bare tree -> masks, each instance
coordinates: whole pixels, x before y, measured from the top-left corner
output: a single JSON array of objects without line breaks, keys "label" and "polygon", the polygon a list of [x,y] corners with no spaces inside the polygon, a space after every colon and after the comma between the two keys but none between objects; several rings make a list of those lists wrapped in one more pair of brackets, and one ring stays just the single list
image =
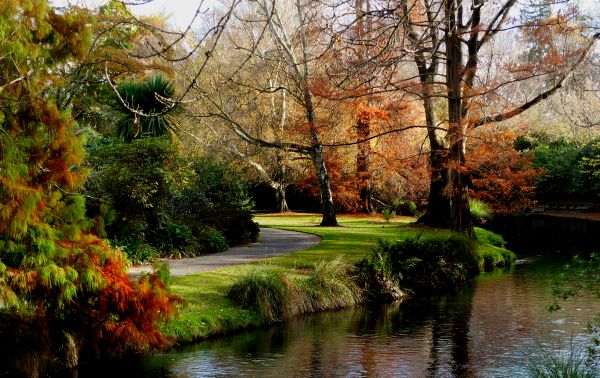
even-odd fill
[{"label": "bare tree", "polygon": [[[324,125],[320,124],[318,106],[315,102],[313,87],[322,58],[330,46],[329,38],[318,23],[321,18],[318,3],[297,0],[284,4],[280,1],[259,0],[239,8],[236,14],[236,23],[229,31],[227,43],[219,53],[223,58],[219,66],[213,65],[209,82],[204,85],[199,84],[195,86],[203,104],[203,111],[196,116],[218,118],[244,141],[261,147],[277,149],[309,157],[315,170],[320,192],[323,214],[321,225],[334,227],[337,223],[329,177],[325,162],[320,130]],[[294,112],[294,133],[278,133],[274,122],[282,122],[271,116],[272,93],[282,93],[294,105],[285,111]],[[245,61],[244,70],[227,66],[231,60]],[[267,127],[261,127],[261,122],[272,123]],[[227,93],[235,95],[231,98]]]}]

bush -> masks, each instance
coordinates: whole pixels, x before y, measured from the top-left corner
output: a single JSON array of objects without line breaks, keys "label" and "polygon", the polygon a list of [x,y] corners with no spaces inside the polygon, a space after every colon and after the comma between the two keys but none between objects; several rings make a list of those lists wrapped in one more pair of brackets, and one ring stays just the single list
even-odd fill
[{"label": "bush", "polygon": [[462,236],[454,234],[446,239],[436,239],[422,240],[418,237],[410,238],[396,242],[392,242],[379,240],[377,245],[367,257],[357,263],[361,283],[370,296],[382,299],[392,299],[402,295],[403,289],[412,292],[420,292],[451,288],[463,283],[474,275],[478,270],[478,261],[475,250],[475,245]]},{"label": "bush", "polygon": [[245,184],[240,174],[214,159],[208,158],[200,158],[192,163],[191,175],[188,179],[190,184],[172,196],[170,206],[173,213],[177,213],[181,220],[190,227],[195,237],[201,237],[201,232],[207,227],[213,227],[222,233],[229,245],[238,245],[256,240],[259,232],[258,225],[252,221],[252,212],[253,204],[250,198]]},{"label": "bush", "polygon": [[171,223],[166,223],[163,227],[158,229],[153,232],[150,239],[153,245],[158,248],[163,256],[175,250],[181,250],[179,251],[188,250],[197,243],[189,227],[183,224]]},{"label": "bush", "polygon": [[382,211],[382,215],[384,219],[388,224],[392,218],[396,215],[395,211],[389,209],[385,209]]},{"label": "bush", "polygon": [[160,257],[159,251],[153,246],[147,243],[143,240],[133,238],[129,238],[117,243],[117,247],[121,249],[124,253],[130,263],[134,265],[144,264],[149,263]]},{"label": "bush", "polygon": [[[102,216],[108,238],[120,240],[132,237],[147,240],[151,234],[161,228],[168,217],[167,210],[167,203],[173,182],[178,170],[177,150],[172,146],[167,138],[143,138],[128,144],[116,142],[103,142],[98,145],[94,144],[88,149],[88,166],[93,170],[85,186],[91,198],[87,203],[87,214],[92,218]],[[97,233],[102,234],[101,228]]]},{"label": "bush", "polygon": [[307,279],[301,281],[300,285],[307,299],[305,301],[308,305],[311,311],[337,309],[357,304],[362,302],[363,296],[362,291],[351,274],[354,269],[338,257],[331,261],[322,261],[315,265],[314,269],[309,275]]},{"label": "bush", "polygon": [[391,201],[391,202],[388,208],[396,214],[401,215],[405,215],[412,216],[416,215],[417,211],[417,206],[414,202],[410,200],[395,199]]},{"label": "bush", "polygon": [[214,228],[210,227],[206,227],[200,231],[198,237],[198,242],[201,246],[200,250],[204,253],[212,253],[221,252],[227,250],[229,247],[225,238],[222,233]]}]

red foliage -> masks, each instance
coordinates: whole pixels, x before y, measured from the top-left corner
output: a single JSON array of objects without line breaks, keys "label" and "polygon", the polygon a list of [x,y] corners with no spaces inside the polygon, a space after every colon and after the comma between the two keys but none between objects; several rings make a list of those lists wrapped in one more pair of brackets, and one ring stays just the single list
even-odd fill
[{"label": "red foliage", "polygon": [[[337,212],[357,212],[360,208],[360,200],[358,188],[358,182],[354,168],[354,160],[352,155],[343,154],[344,150],[330,150],[325,152],[325,158],[330,180],[331,188]],[[314,198],[316,202],[320,201],[320,195],[319,188],[315,175],[310,176],[298,182],[297,185],[300,189],[307,191]]]},{"label": "red foliage", "polygon": [[498,213],[507,213],[522,209],[531,205],[535,194],[534,178],[539,174],[539,170],[535,169],[532,164],[531,156],[527,154],[521,154],[513,148],[515,136],[512,132],[487,133],[473,137],[469,150],[470,159],[466,162],[466,167],[470,173],[472,181],[472,186],[469,193],[472,198],[478,199],[488,204]]}]

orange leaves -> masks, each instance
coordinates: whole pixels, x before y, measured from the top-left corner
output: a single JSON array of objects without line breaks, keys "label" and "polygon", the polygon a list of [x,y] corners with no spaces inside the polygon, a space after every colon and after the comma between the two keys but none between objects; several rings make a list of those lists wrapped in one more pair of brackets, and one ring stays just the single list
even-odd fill
[{"label": "orange leaves", "polygon": [[531,157],[526,154],[521,154],[512,147],[515,137],[514,133],[503,131],[502,132],[481,134],[471,138],[472,142],[469,153],[470,159],[466,162],[466,167],[471,175],[472,187],[469,195],[491,205],[496,213],[506,213],[525,208],[531,205],[535,192],[534,179],[539,174],[539,170],[533,168]]}]

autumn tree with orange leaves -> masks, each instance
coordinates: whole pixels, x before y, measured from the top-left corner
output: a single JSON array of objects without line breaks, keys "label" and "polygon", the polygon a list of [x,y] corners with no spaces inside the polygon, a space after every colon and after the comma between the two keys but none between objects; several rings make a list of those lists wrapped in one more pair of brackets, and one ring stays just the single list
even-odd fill
[{"label": "autumn tree with orange leaves", "polygon": [[[468,202],[468,191],[471,184],[466,165],[466,151],[471,131],[480,127],[504,121],[519,115],[557,92],[571,77],[592,49],[598,36],[589,31],[577,17],[576,10],[565,9],[562,13],[543,19],[521,24],[510,16],[518,3],[514,0],[481,1],[416,0],[390,4],[373,2],[371,6],[372,24],[372,38],[360,41],[361,45],[370,47],[369,58],[364,62],[348,62],[345,76],[333,76],[339,84],[352,89],[347,83],[355,83],[354,88],[368,80],[372,93],[393,93],[397,96],[421,104],[424,120],[413,125],[426,129],[429,141],[430,185],[428,210],[421,221],[432,226],[449,228],[475,238]],[[524,60],[519,51],[531,48],[531,44],[544,47],[534,61]],[[527,33],[527,45],[519,42],[520,33]],[[342,6],[339,18],[341,25],[346,18]],[[344,42],[351,43],[352,37],[341,37]]]},{"label": "autumn tree with orange leaves", "polygon": [[[85,197],[78,193],[87,174],[80,167],[83,157],[82,145],[75,132],[75,124],[69,110],[60,108],[56,97],[65,81],[60,68],[74,66],[85,58],[90,47],[90,18],[81,18],[82,14],[56,13],[45,0],[23,1],[4,1],[0,6],[0,59],[3,69],[0,75],[0,245],[0,314],[2,321],[0,336],[7,337],[16,324],[33,322],[43,331],[32,335],[33,329],[1,342],[9,357],[16,351],[25,334],[36,337],[34,347],[46,346],[46,351],[66,350],[67,365],[77,365],[79,353],[87,355],[136,351],[165,346],[167,341],[158,328],[158,323],[169,317],[176,301],[158,275],[148,275],[133,283],[126,274],[126,260],[121,253],[110,248],[107,243],[91,233],[91,223],[85,216]],[[27,367],[27,375],[39,374],[44,364],[40,362]]]}]

